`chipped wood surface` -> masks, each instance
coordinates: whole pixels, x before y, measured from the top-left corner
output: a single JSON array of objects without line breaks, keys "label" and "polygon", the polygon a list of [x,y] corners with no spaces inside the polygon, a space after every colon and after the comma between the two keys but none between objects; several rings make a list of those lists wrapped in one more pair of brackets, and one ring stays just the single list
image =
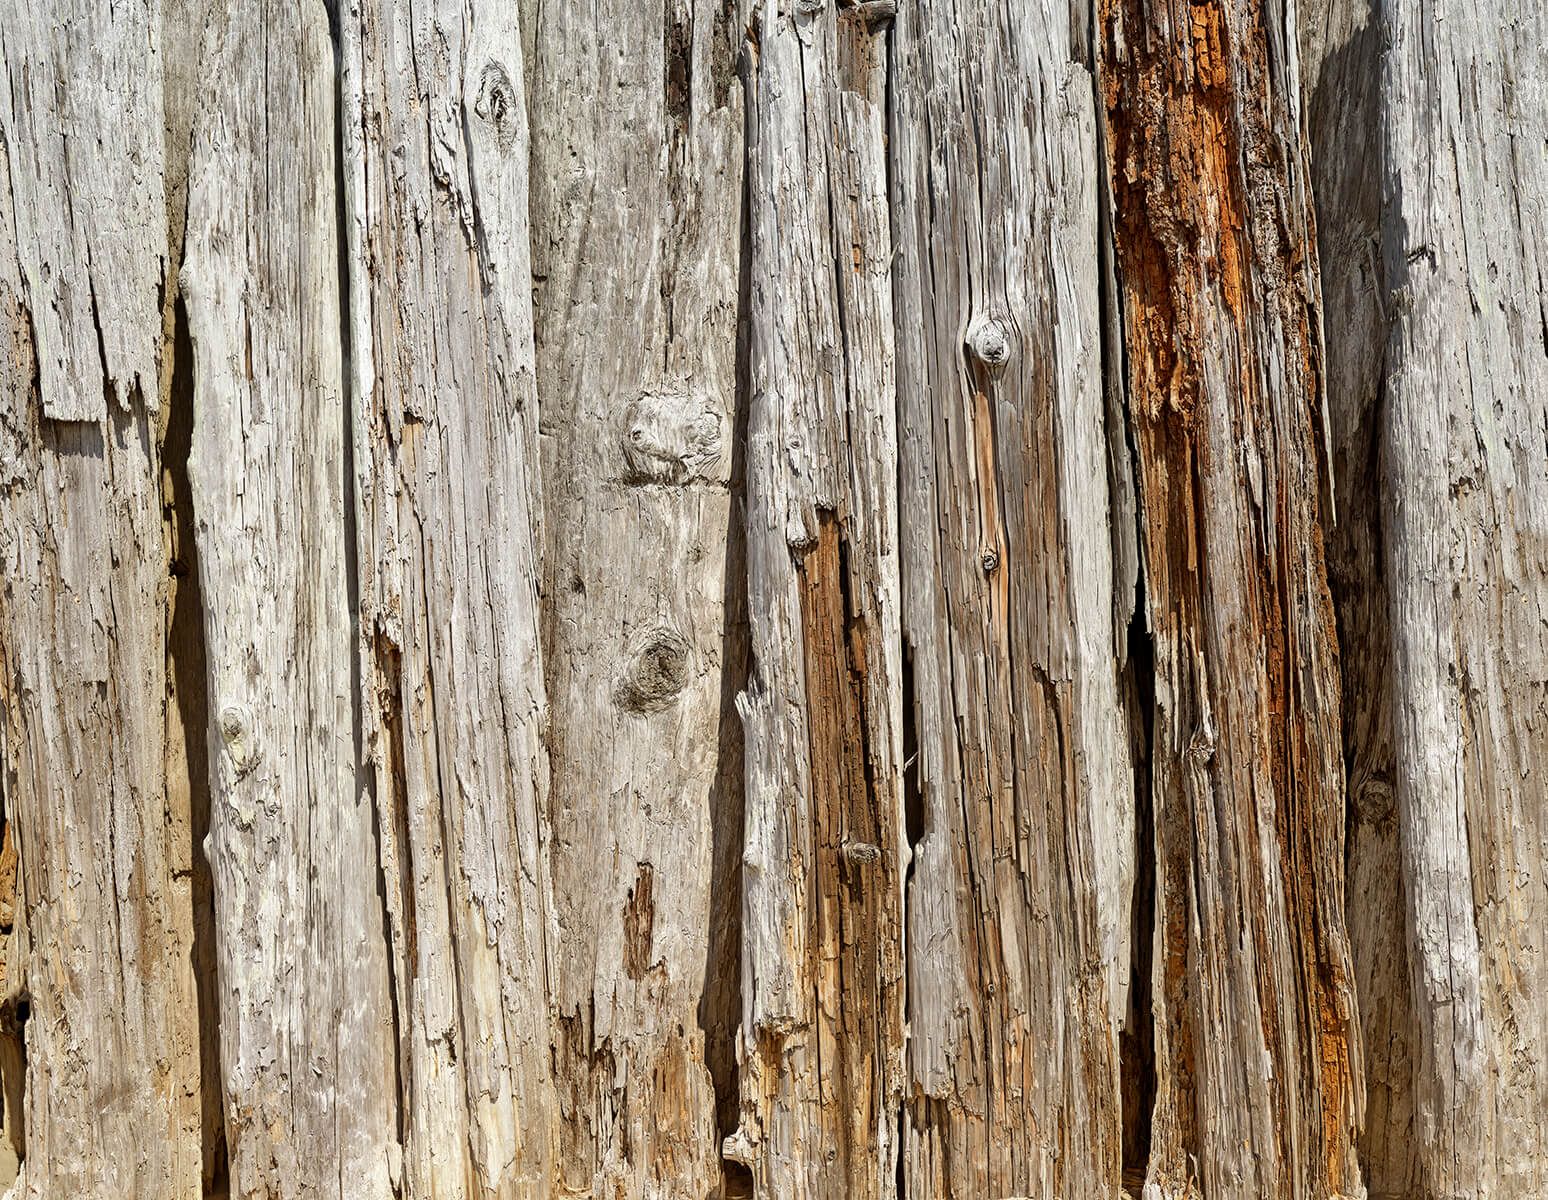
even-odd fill
[{"label": "chipped wood surface", "polygon": [[22,1197],[524,1198],[1075,1197],[1099,1200],[1503,1199],[1548,1191],[1548,1003],[1543,974],[1545,579],[1542,208],[1547,191],[1542,14],[1456,0],[1101,0],[1090,8],[928,0],[599,0],[56,4],[0,3],[0,563],[0,1139],[0,1186]]},{"label": "chipped wood surface", "polygon": [[756,1195],[880,1197],[895,1191],[904,1009],[902,885],[908,857],[902,806],[902,710],[896,486],[896,417],[885,140],[887,25],[865,10],[769,3],[756,7],[747,73],[749,89],[750,354],[746,501],[751,670],[738,702],[746,737],[740,1123],[726,1143],[727,1156],[748,1166]]}]

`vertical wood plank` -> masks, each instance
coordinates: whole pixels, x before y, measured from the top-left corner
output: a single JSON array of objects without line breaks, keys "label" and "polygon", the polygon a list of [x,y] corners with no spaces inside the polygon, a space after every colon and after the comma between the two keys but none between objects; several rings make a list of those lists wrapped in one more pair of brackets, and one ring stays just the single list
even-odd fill
[{"label": "vertical wood plank", "polygon": [[1548,362],[1541,237],[1548,197],[1547,15],[1538,7],[1397,1],[1387,9],[1390,42],[1382,58],[1382,247],[1390,330],[1386,353],[1380,450],[1386,484],[1381,511],[1391,645],[1394,760],[1417,1043],[1413,1093],[1423,1189],[1434,1195],[1469,1197],[1539,1194],[1548,1188],[1548,875],[1548,736],[1544,732],[1548,649],[1548,499],[1542,462],[1548,447]]},{"label": "vertical wood plank", "polygon": [[384,898],[389,916],[406,1197],[483,1198],[552,1195],[557,1118],[550,1078],[548,983],[552,916],[547,876],[545,706],[538,605],[539,480],[528,234],[528,147],[523,56],[515,6],[456,2],[408,7],[360,0],[346,14],[343,63],[351,375],[358,495],[364,740],[372,761]]},{"label": "vertical wood plank", "polygon": [[1097,125],[1085,30],[1075,11],[991,2],[960,6],[924,3],[901,7],[896,24],[893,121],[905,647],[911,666],[919,800],[916,859],[909,888],[910,1067],[904,1177],[909,1197],[1116,1196],[1120,1163],[1118,1040],[1129,982],[1129,906],[1134,874],[1134,792],[1114,630],[1128,625],[1115,585],[1100,316]]},{"label": "vertical wood plank", "polygon": [[1343,904],[1343,788],[1335,634],[1322,554],[1324,425],[1318,289],[1291,6],[1272,0],[1107,0],[1098,7],[1101,70],[1128,356],[1130,420],[1137,451],[1147,614],[1155,652],[1155,719],[1152,746],[1156,918],[1153,990],[1157,1087],[1145,1197],[1322,1197],[1360,1194],[1359,1170],[1352,1143],[1362,1103],[1362,1071]]},{"label": "vertical wood plank", "polygon": [[1,1000],[7,1131],[25,1153],[16,1197],[195,1197],[200,1194],[199,1043],[189,959],[193,929],[187,881],[176,873],[188,848],[164,795],[166,554],[160,507],[159,378],[166,262],[160,4],[141,2],[109,8],[91,4],[6,7],[0,39],[7,91],[0,106],[0,598],[0,779],[7,852],[0,856],[10,938]]},{"label": "vertical wood plank", "polygon": [[747,520],[751,676],[738,704],[746,735],[747,777],[744,865],[740,1124],[726,1151],[750,1169],[757,1196],[878,1197],[895,1193],[904,1014],[902,889],[908,854],[902,810],[902,706],[896,482],[896,413],[886,165],[886,65],[890,9],[767,2],[754,11],[749,67],[749,195],[752,281]]},{"label": "vertical wood plank", "polygon": [[740,633],[727,619],[733,540],[731,483],[736,404],[743,125],[736,7],[721,0],[548,0],[531,11],[532,234],[545,510],[544,652],[550,699],[552,863],[559,942],[553,971],[563,1186],[577,1193],[701,1199],[721,1185],[717,1103],[724,1107],[734,1068],[725,1050],[725,974],[737,968],[724,934],[713,934],[714,892],[726,888],[726,845],[737,837],[741,791],[729,703]]},{"label": "vertical wood plank", "polygon": [[186,252],[181,275],[195,362],[190,478],[205,616],[212,804],[209,840],[220,986],[221,1058],[232,1194],[250,1197],[387,1197],[398,1115],[391,1056],[390,1002],[370,798],[357,767],[353,628],[347,542],[347,494],[338,195],[335,50],[323,6],[267,0],[211,14],[205,33],[205,66],[191,153]]}]

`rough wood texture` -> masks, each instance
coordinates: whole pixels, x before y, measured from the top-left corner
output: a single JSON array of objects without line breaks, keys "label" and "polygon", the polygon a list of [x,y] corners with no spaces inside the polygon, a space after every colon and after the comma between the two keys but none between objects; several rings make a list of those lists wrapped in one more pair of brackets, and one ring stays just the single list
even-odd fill
[{"label": "rough wood texture", "polygon": [[920,823],[909,895],[911,1081],[906,1112],[906,1194],[912,1197],[1113,1196],[1119,1168],[1118,1032],[1128,983],[1134,787],[1118,690],[1098,287],[1097,133],[1093,79],[1083,64],[1085,32],[1069,14],[992,1],[961,7],[932,3],[905,6],[897,15],[894,123],[902,526],[904,530],[904,630],[912,671]]},{"label": "rough wood texture", "polygon": [[1548,489],[1548,314],[1539,244],[1548,194],[1548,14],[1501,0],[956,0],[420,0],[62,0],[0,8],[0,1187],[7,1200],[233,1197],[322,1200],[828,1200],[1508,1200],[1548,1193]]},{"label": "rough wood texture", "polygon": [[1380,226],[1382,205],[1381,30],[1369,0],[1328,0],[1305,11],[1299,35],[1309,119],[1327,341],[1326,374],[1337,517],[1328,544],[1330,582],[1337,608],[1343,687],[1343,737],[1347,776],[1347,916],[1364,1042],[1366,1105],[1360,1149],[1366,1184],[1375,1200],[1427,1196],[1418,1175],[1412,1075],[1416,1050],[1407,943],[1406,882],[1401,865],[1392,726],[1392,674],[1388,600],[1383,562],[1382,492],[1387,486],[1380,449],[1381,394],[1387,334]]},{"label": "rough wood texture", "polygon": [[716,979],[736,970],[735,948],[712,936],[711,901],[718,847],[737,838],[740,788],[723,710],[732,647],[725,622],[739,278],[742,114],[735,64],[741,37],[730,5],[704,0],[642,6],[621,0],[546,0],[533,8],[533,250],[545,503],[544,644],[550,703],[552,866],[559,941],[552,977],[565,1194],[701,1198],[721,1184],[716,1092],[730,1087]]},{"label": "rough wood texture", "polygon": [[1316,258],[1290,11],[1276,0],[1195,4],[1167,0],[1104,0],[1098,11],[1130,388],[1128,409],[1137,455],[1148,624],[1155,652],[1155,720],[1152,747],[1156,921],[1153,990],[1157,1090],[1145,1191],[1147,1200],[1201,1192],[1210,1198],[1358,1196],[1361,1180],[1352,1142],[1362,1108],[1360,1048],[1343,908],[1343,789],[1335,631],[1324,571],[1319,506],[1325,484]]},{"label": "rough wood texture", "polygon": [[212,801],[209,840],[220,991],[221,1061],[232,1194],[245,1198],[390,1196],[389,1158],[396,1136],[389,999],[370,800],[357,767],[346,506],[345,395],[342,367],[334,54],[327,15],[319,6],[267,0],[212,15],[206,31],[204,77],[190,160],[187,241],[181,278],[194,354],[194,422],[189,464],[205,615]]},{"label": "rough wood texture", "polygon": [[198,1194],[201,1171],[197,1017],[189,959],[192,931],[188,882],[180,876],[175,816],[164,806],[166,552],[160,507],[159,423],[160,303],[167,253],[164,217],[160,5],[134,2],[113,10],[86,4],[7,7],[0,42],[7,90],[0,106],[0,436],[0,781],[9,854],[0,857],[8,954],[0,1006],[7,1133],[27,1154],[13,1197],[157,1197]]},{"label": "rough wood texture", "polygon": [[[1379,17],[1356,5],[1331,5],[1303,39],[1326,93],[1314,132],[1323,226],[1335,234],[1358,221],[1324,276],[1350,298],[1342,321],[1329,307],[1330,359],[1345,368],[1330,390],[1337,419],[1363,442],[1341,468],[1341,489],[1364,499],[1345,538],[1358,545],[1362,520],[1376,553],[1351,558],[1342,608],[1346,637],[1346,692],[1384,695],[1368,793],[1391,812],[1371,853],[1402,886],[1350,921],[1406,930],[1406,960],[1372,944],[1360,969],[1367,1029],[1386,1019],[1393,1046],[1368,1123],[1366,1150],[1374,1194],[1467,1197],[1536,1195],[1548,1188],[1548,967],[1545,963],[1548,739],[1544,735],[1548,592],[1548,506],[1541,483],[1548,414],[1548,359],[1540,230],[1548,191],[1545,20],[1539,8],[1396,2]],[[1365,110],[1363,128],[1339,119],[1356,106]],[[1409,975],[1382,968],[1380,949]]]},{"label": "rough wood texture", "polygon": [[544,803],[548,765],[542,738],[545,713],[538,615],[536,404],[527,227],[527,133],[519,27],[513,6],[451,3],[407,7],[363,1],[346,14],[343,42],[351,363],[359,495],[358,560],[362,609],[363,735],[373,761],[382,889],[390,926],[403,1154],[402,1193],[437,1198],[550,1195],[556,1124],[549,1075],[547,984],[550,934]]},{"label": "rough wood texture", "polygon": [[904,1009],[902,885],[908,857],[902,801],[902,720],[896,482],[896,416],[885,148],[885,70],[888,17],[872,6],[781,5],[770,0],[757,6],[749,30],[749,192],[751,261],[747,540],[752,671],[738,704],[746,736],[740,1125],[726,1143],[727,1157],[746,1164],[760,1197],[878,1197],[895,1193]]}]

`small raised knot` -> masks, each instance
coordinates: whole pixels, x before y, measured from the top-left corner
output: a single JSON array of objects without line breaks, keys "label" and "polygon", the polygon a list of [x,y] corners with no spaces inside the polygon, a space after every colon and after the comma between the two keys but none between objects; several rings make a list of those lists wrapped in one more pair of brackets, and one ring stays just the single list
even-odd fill
[{"label": "small raised knot", "polygon": [[509,150],[514,143],[518,129],[515,109],[518,99],[506,69],[498,61],[490,61],[483,70],[474,110],[476,115],[490,124],[495,132],[496,141],[502,150]]},{"label": "small raised knot", "polygon": [[686,638],[670,627],[663,625],[652,629],[638,642],[617,692],[617,701],[621,707],[639,713],[653,713],[666,709],[686,686],[689,678],[690,646]]},{"label": "small raised knot", "polygon": [[238,779],[250,774],[256,764],[256,757],[249,739],[250,716],[241,706],[233,705],[222,708],[218,720],[218,726],[227,756]]},{"label": "small raised knot", "polygon": [[1009,331],[998,318],[980,315],[974,318],[968,329],[965,344],[970,354],[985,366],[994,369],[1002,368],[1011,358],[1011,340]]},{"label": "small raised knot", "polygon": [[228,744],[238,741],[242,738],[245,728],[244,714],[238,706],[229,706],[222,710],[220,717],[220,727],[223,738]]},{"label": "small raised knot", "polygon": [[986,547],[981,554],[980,561],[982,569],[986,574],[994,572],[999,565],[1000,559],[997,550],[992,547]]}]

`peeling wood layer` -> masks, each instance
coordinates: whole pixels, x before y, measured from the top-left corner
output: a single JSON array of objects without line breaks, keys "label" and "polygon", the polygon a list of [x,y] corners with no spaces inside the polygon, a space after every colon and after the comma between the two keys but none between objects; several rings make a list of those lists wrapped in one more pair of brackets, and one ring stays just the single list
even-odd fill
[{"label": "peeling wood layer", "polygon": [[1287,12],[1274,0],[1189,4],[1112,0],[1099,6],[1102,75],[1129,374],[1129,411],[1137,453],[1147,616],[1155,647],[1155,724],[1151,749],[1156,873],[1155,1027],[1157,1088],[1145,1194],[1306,1198],[1360,1193],[1353,1143],[1362,1105],[1360,1047],[1343,910],[1343,792],[1336,645],[1322,553],[1323,426],[1316,262],[1297,79],[1286,48]]},{"label": "peeling wood layer", "polygon": [[112,12],[93,4],[10,8],[0,39],[7,91],[0,107],[0,643],[0,794],[4,803],[8,917],[0,1011],[6,1135],[23,1160],[14,1197],[156,1197],[198,1194],[201,1172],[198,1027],[189,962],[193,937],[184,830],[167,807],[164,604],[167,562],[160,504],[159,386],[165,258],[160,6],[136,2]]}]

